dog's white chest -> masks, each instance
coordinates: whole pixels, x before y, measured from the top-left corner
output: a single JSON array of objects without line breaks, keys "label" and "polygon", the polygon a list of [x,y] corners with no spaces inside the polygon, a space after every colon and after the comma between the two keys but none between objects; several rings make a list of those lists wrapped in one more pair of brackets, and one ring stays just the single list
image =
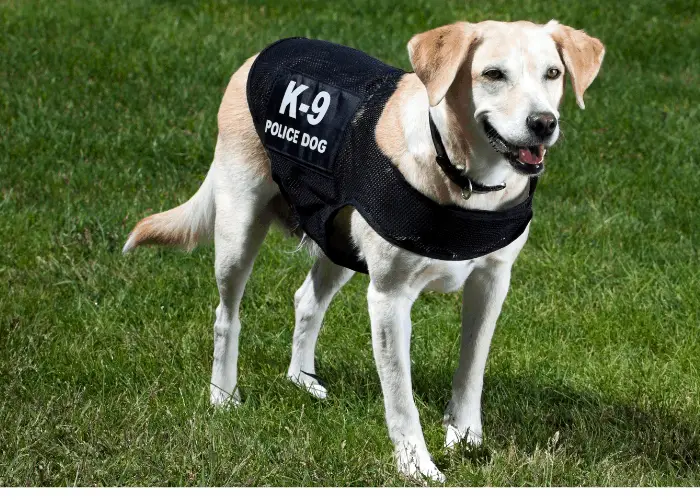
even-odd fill
[{"label": "dog's white chest", "polygon": [[434,261],[427,267],[425,271],[428,281],[425,288],[429,290],[446,293],[454,292],[459,290],[473,269],[476,261],[461,261],[457,262],[441,261]]}]

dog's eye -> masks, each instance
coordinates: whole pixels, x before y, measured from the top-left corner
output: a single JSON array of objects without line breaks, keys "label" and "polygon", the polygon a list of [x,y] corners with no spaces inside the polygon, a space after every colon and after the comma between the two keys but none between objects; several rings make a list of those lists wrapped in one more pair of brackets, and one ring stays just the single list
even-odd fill
[{"label": "dog's eye", "polygon": [[490,69],[483,72],[483,76],[485,76],[490,79],[496,81],[505,79],[505,75],[504,74],[501,70],[495,69]]},{"label": "dog's eye", "polygon": [[561,74],[560,70],[556,68],[549,68],[546,75],[547,79],[554,80],[558,78]]}]

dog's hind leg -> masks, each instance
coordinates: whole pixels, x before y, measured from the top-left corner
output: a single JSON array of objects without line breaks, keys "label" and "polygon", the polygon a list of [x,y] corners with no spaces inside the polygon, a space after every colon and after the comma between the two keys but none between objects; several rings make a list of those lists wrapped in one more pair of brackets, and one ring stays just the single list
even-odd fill
[{"label": "dog's hind leg", "polygon": [[354,271],[335,264],[323,254],[316,261],[302,285],[295,294],[295,327],[293,339],[291,360],[287,375],[290,380],[299,386],[304,388],[317,398],[325,398],[327,393],[326,389],[315,376],[315,346],[325,313],[333,297],[353,275]]},{"label": "dog's hind leg", "polygon": [[237,385],[237,366],[240,329],[239,309],[245,286],[252,270],[254,260],[269,228],[273,216],[269,205],[276,192],[276,188],[269,180],[241,178],[241,172],[234,178],[221,170],[219,189],[216,193],[215,248],[215,274],[221,302],[216,310],[216,319],[214,327],[214,354],[210,389],[211,403],[217,405],[240,402],[240,395]]}]

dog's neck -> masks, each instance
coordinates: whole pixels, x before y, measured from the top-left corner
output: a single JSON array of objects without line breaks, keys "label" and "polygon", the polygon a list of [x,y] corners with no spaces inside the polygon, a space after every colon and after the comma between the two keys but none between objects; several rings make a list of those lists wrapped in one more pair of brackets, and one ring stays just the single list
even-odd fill
[{"label": "dog's neck", "polygon": [[[388,103],[386,112],[396,114],[396,125],[403,131],[404,153],[393,156],[401,172],[414,187],[440,203],[451,203],[470,209],[499,210],[518,203],[527,197],[528,179],[515,172],[505,158],[490,147],[480,136],[473,119],[460,120],[446,100],[430,109],[425,88],[415,77],[415,82],[407,75],[392,98],[398,101]],[[465,165],[467,174],[474,180],[487,186],[506,182],[506,189],[490,193],[477,193],[466,201],[462,198],[461,191],[442,171],[435,160],[436,153],[429,127],[429,112],[439,131],[449,158],[455,164]]]},{"label": "dog's neck", "polygon": [[447,99],[443,99],[438,105],[429,109],[429,113],[440,133],[448,155],[452,163],[466,166],[466,174],[473,180],[485,185],[495,185],[505,183],[509,175],[513,173],[513,169],[502,155],[497,152],[479,136],[478,126],[473,119],[460,120],[459,115],[449,107]]}]

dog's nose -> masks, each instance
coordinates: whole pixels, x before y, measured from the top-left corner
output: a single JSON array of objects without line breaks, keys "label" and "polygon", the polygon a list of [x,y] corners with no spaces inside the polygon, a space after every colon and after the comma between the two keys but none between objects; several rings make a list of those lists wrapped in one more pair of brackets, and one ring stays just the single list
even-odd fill
[{"label": "dog's nose", "polygon": [[527,125],[530,130],[541,139],[547,138],[553,134],[557,126],[557,118],[551,113],[546,112],[542,113],[536,113],[527,117],[526,122]]}]

